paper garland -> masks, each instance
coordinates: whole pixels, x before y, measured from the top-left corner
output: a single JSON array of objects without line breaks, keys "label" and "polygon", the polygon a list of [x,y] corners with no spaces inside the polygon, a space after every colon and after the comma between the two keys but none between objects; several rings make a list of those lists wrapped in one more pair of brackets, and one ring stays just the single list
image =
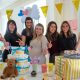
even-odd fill
[{"label": "paper garland", "polygon": [[10,19],[10,18],[13,12],[13,10],[6,10],[6,14],[9,21]]},{"label": "paper garland", "polygon": [[59,3],[55,4],[55,5],[59,13],[61,14],[63,5],[63,3]]},{"label": "paper garland", "polygon": [[45,17],[47,16],[48,6],[42,6],[41,9]]},{"label": "paper garland", "polygon": [[72,1],[74,5],[76,11],[78,11],[79,7],[79,4],[80,0],[74,0]]}]

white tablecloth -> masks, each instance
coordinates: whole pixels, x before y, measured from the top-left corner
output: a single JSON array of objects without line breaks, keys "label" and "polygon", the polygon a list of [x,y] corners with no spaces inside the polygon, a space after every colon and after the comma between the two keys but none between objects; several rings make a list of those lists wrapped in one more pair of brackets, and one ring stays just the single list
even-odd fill
[{"label": "white tablecloth", "polygon": [[[29,68],[29,72],[25,73],[27,74],[18,75],[18,77],[16,77],[16,80],[18,80],[22,77],[26,80],[42,80],[43,78],[42,72],[41,69],[41,65],[38,65],[37,69],[37,73],[36,77],[33,77],[31,76],[32,66]],[[56,80],[54,79],[55,77],[54,73],[53,71],[53,76],[48,76],[48,80]],[[0,67],[0,76],[2,73],[4,68],[1,68]],[[4,63],[0,62],[0,66],[1,67],[2,65],[1,64],[4,64],[5,66],[3,67],[7,66],[6,65],[6,63]],[[10,79],[6,79],[4,80],[8,80]]]}]

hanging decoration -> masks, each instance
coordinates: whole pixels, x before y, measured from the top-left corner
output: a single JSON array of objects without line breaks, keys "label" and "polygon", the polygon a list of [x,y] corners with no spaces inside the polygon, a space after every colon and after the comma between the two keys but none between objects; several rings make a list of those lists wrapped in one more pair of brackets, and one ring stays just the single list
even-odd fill
[{"label": "hanging decoration", "polygon": [[59,13],[61,14],[63,5],[62,1],[61,3],[59,3],[55,4],[56,7]]},{"label": "hanging decoration", "polygon": [[77,19],[72,19],[74,20],[70,20],[68,21],[70,25],[72,30],[75,31],[77,31],[78,27],[78,23]]},{"label": "hanging decoration", "polygon": [[33,5],[32,8],[28,7],[24,10],[20,10],[18,14],[18,16],[22,17],[21,18],[21,22],[24,23],[25,23],[25,21],[26,17],[30,17],[35,20],[39,20],[40,16],[39,13],[39,9],[37,5]]},{"label": "hanging decoration", "polygon": [[[40,16],[39,14],[39,10],[37,5],[33,5],[32,8],[31,17],[36,20],[39,20]],[[34,16],[34,14],[35,14],[35,15]]]},{"label": "hanging decoration", "polygon": [[23,16],[23,11],[21,9],[18,14],[18,16]]},{"label": "hanging decoration", "polygon": [[32,8],[31,7],[27,7],[26,9],[28,12],[27,16],[30,17],[31,16]]},{"label": "hanging decoration", "polygon": [[6,10],[6,14],[9,21],[11,18],[11,16],[13,12],[13,10]]},{"label": "hanging decoration", "polygon": [[23,15],[21,19],[21,22],[24,23],[25,23],[26,15]]},{"label": "hanging decoration", "polygon": [[45,17],[47,16],[48,6],[42,6],[41,9]]},{"label": "hanging decoration", "polygon": [[78,12],[79,6],[79,4],[80,0],[74,0],[72,1],[74,5],[76,11]]}]

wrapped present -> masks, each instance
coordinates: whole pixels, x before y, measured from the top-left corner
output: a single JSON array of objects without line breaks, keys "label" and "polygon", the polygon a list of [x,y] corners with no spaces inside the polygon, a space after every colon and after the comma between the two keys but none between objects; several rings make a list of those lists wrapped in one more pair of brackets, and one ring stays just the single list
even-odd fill
[{"label": "wrapped present", "polygon": [[62,79],[63,74],[62,76],[63,72],[64,59],[62,56],[55,56],[55,71],[56,75],[60,76]]},{"label": "wrapped present", "polygon": [[42,69],[42,73],[47,73],[47,65],[45,64],[43,64],[41,65]]},{"label": "wrapped present", "polygon": [[73,80],[71,79],[75,80],[79,78],[80,78],[80,60],[78,59],[66,59],[65,68],[66,66],[66,71],[64,71],[68,74],[65,75],[66,79],[67,80]]},{"label": "wrapped present", "polygon": [[55,59],[56,63],[55,61],[55,72],[57,76],[60,76],[56,78],[58,79],[57,80],[59,80],[59,78],[62,78],[64,80],[76,80],[80,78],[80,59],[75,59],[65,58],[60,56],[56,56]]}]

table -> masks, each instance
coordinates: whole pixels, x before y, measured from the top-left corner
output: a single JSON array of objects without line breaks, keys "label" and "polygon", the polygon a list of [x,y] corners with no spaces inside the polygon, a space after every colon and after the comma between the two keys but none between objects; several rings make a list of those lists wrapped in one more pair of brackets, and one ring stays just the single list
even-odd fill
[{"label": "table", "polygon": [[[37,72],[37,76],[35,77],[31,77],[30,72],[31,74],[32,69],[32,65],[29,69],[29,72],[25,73],[27,74],[22,75],[18,75],[18,77],[16,77],[16,80],[18,80],[22,77],[26,79],[24,80],[42,80],[43,78],[42,72],[41,69],[41,65],[38,65],[37,69],[38,67]],[[8,64],[1,62],[0,62],[0,75],[2,74],[4,67]],[[55,77],[54,71],[52,76],[48,76],[48,80],[56,80],[54,79]],[[4,79],[7,80],[9,79]]]}]

